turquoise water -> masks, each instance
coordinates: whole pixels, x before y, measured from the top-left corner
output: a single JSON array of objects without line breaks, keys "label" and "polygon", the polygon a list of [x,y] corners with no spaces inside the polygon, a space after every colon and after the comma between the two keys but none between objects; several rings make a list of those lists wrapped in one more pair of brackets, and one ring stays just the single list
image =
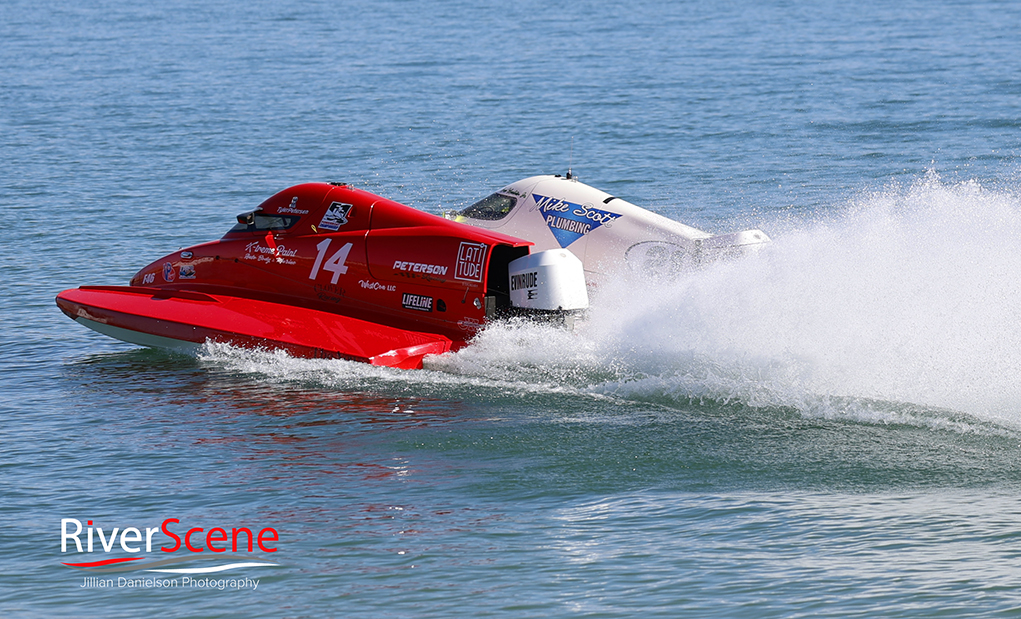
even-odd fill
[{"label": "turquoise water", "polygon": [[[7,226],[2,261],[0,536],[5,559],[0,611],[4,616],[499,617],[1021,616],[1021,334],[1021,261],[1016,245],[1021,235],[1021,8],[1011,3],[663,2],[545,4],[362,2],[92,2],[14,0],[0,5],[0,211]],[[428,211],[461,207],[516,179],[571,169],[586,183],[714,233],[761,227],[775,242],[759,255],[701,270],[676,282],[623,282],[602,292],[586,323],[571,333],[525,324],[498,324],[467,349],[410,372],[209,346],[196,359],[141,349],[101,337],[67,320],[52,303],[58,291],[83,284],[123,284],[140,266],[177,248],[220,237],[241,213],[286,186],[310,180],[342,180]],[[278,565],[235,568],[209,577],[259,580],[258,587],[82,587],[85,574],[61,564],[132,554],[61,552],[61,519],[93,520],[98,528],[157,527],[170,517],[186,528],[273,527],[277,551],[251,553]]]}]

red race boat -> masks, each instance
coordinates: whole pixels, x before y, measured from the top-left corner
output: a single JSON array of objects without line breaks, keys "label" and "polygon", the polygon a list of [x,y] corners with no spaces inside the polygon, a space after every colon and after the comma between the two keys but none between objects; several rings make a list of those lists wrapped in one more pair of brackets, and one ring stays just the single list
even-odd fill
[{"label": "red race boat", "polygon": [[581,261],[564,248],[530,254],[531,242],[500,233],[453,222],[343,184],[309,183],[289,188],[264,201],[256,210],[237,216],[238,223],[219,240],[176,251],[142,268],[126,286],[84,286],[59,293],[55,302],[68,317],[100,333],[134,344],[193,351],[208,340],[247,347],[278,348],[301,357],[341,358],[406,369],[421,368],[423,356],[463,348],[487,320],[510,314],[557,314],[585,308],[588,303]]}]

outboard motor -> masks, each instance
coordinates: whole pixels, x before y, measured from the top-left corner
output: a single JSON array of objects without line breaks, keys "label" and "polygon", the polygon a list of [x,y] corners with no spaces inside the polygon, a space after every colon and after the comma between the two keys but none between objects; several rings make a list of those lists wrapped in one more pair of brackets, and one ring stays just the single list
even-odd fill
[{"label": "outboard motor", "polygon": [[511,261],[508,266],[510,306],[527,315],[545,315],[551,318],[563,318],[572,317],[589,307],[583,264],[573,253],[565,249],[551,249],[530,254]]}]

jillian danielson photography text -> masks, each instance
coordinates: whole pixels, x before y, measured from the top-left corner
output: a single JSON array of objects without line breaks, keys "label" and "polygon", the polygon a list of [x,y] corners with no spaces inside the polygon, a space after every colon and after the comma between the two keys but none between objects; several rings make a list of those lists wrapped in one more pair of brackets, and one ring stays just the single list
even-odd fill
[{"label": "jillian danielson photography text", "polygon": [[80,587],[86,589],[179,589],[215,589],[220,591],[229,590],[249,590],[254,591],[259,587],[260,579],[244,578],[216,579],[210,578],[194,578],[187,576],[166,579],[156,578],[131,578],[127,577],[105,578],[94,576],[85,576]]}]

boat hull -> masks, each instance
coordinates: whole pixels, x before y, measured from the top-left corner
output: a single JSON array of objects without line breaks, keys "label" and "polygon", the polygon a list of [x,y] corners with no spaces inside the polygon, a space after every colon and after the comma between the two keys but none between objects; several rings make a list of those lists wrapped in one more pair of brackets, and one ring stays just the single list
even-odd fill
[{"label": "boat hull", "polygon": [[295,356],[317,358],[339,358],[404,369],[420,369],[424,355],[445,353],[463,344],[442,335],[398,328],[339,314],[267,301],[226,295],[133,286],[97,286],[67,290],[57,296],[56,303],[66,315],[80,324],[108,336],[139,345],[192,352],[208,341],[252,348],[282,349]]}]

